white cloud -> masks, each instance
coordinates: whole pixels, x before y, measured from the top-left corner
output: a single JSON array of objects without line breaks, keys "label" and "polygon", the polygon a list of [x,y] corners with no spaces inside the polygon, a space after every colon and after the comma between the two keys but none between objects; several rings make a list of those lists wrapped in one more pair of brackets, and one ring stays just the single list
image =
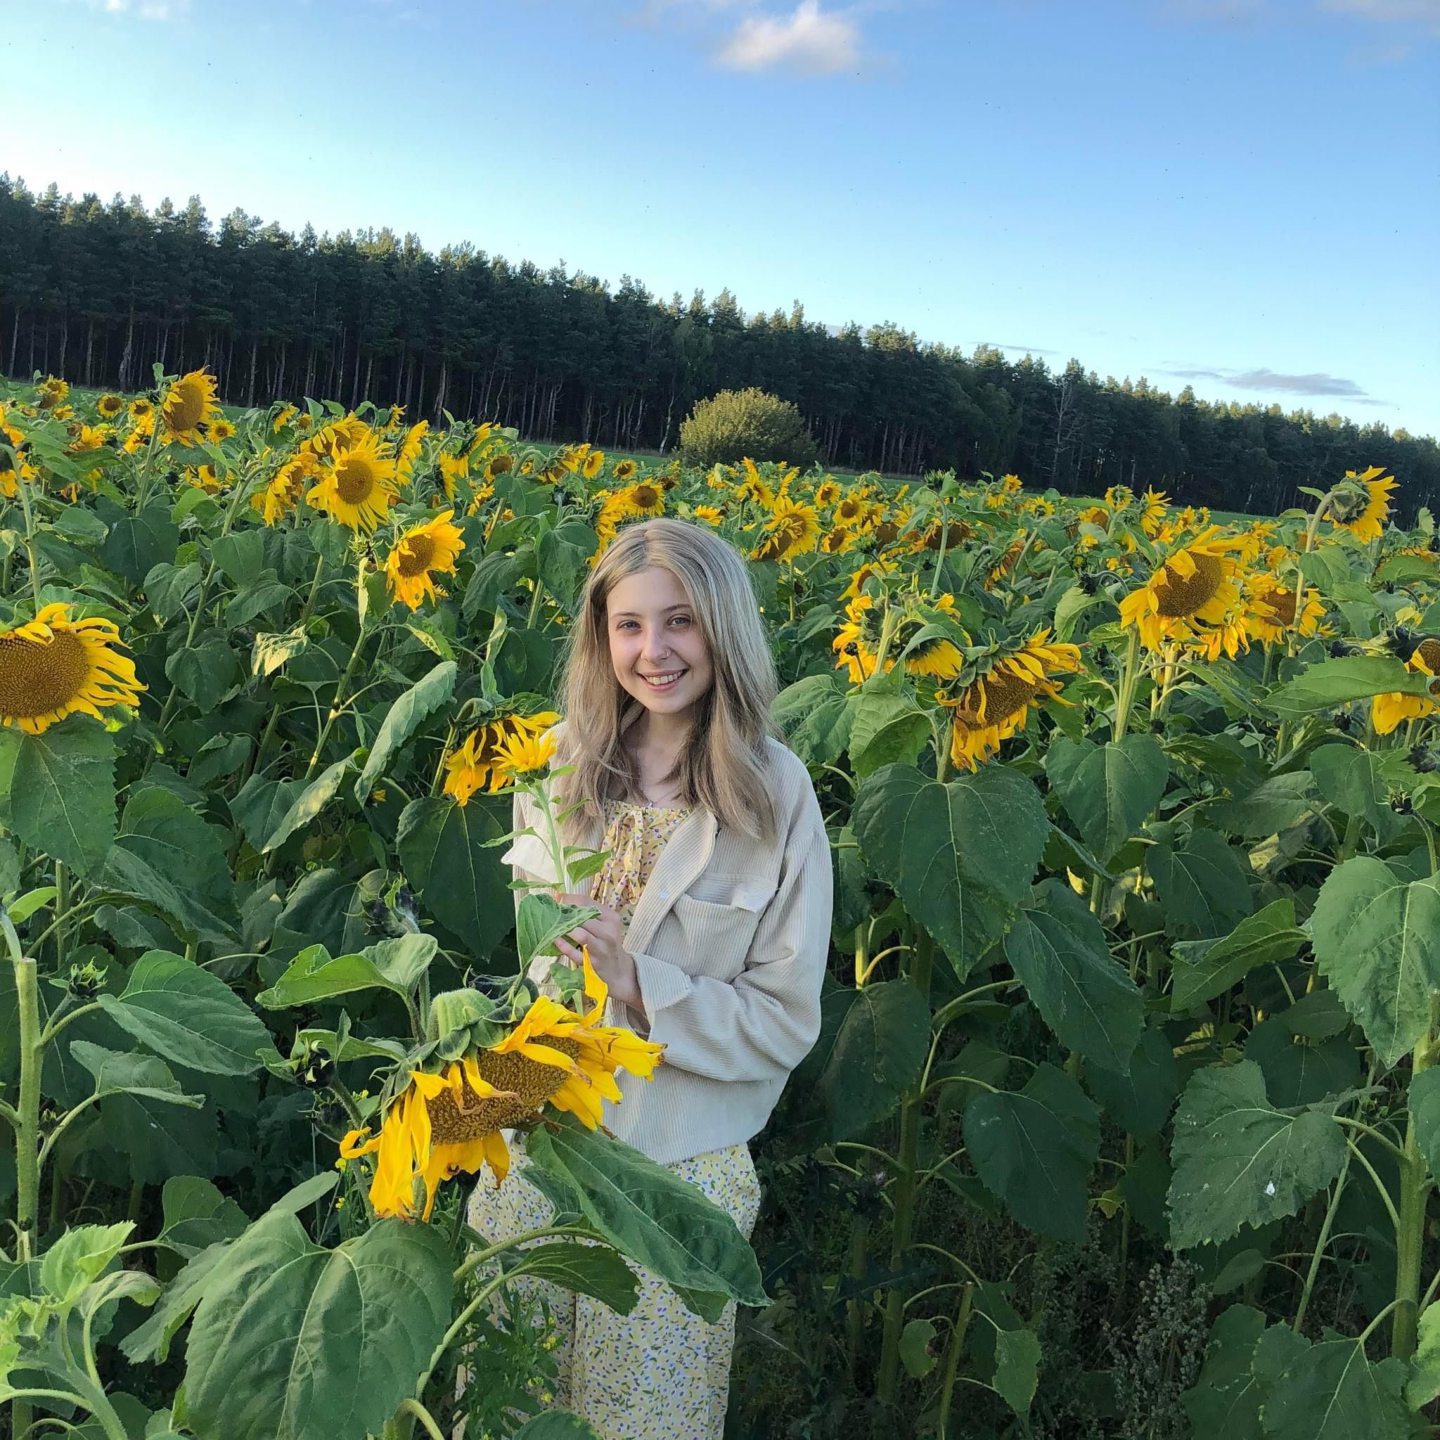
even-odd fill
[{"label": "white cloud", "polygon": [[833,74],[862,67],[861,34],[858,25],[847,14],[821,11],[820,0],[800,0],[793,13],[786,17],[763,15],[746,17],[717,53],[718,63],[727,68],[750,72],[787,68],[810,74]]},{"label": "white cloud", "polygon": [[1321,8],[1327,11],[1381,21],[1407,22],[1440,26],[1440,0],[1321,0]]},{"label": "white cloud", "polygon": [[129,15],[143,20],[164,22],[177,19],[189,12],[190,0],[88,0],[90,7],[109,15]]}]

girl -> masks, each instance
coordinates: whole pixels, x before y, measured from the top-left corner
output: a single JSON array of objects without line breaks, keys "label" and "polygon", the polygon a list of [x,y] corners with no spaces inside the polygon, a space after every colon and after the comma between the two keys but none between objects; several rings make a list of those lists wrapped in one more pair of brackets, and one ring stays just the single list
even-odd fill
[{"label": "girl", "polygon": [[[667,1047],[650,1082],[621,1077],[622,1104],[606,1107],[605,1124],[621,1139],[697,1186],[750,1236],[761,1196],[747,1141],[765,1125],[789,1074],[816,1041],[831,922],[832,873],[826,830],[807,770],[779,739],[769,713],[776,685],[771,655],[743,561],[727,542],[698,526],[660,517],[625,529],[597,562],[582,594],[565,673],[555,764],[574,768],[552,784],[557,809],[579,803],[564,839],[610,852],[592,887],[556,897],[600,905],[601,914],[556,943],[560,959],[579,967],[582,945],[611,992],[606,1023],[624,1025]],[[727,1399],[735,1306],[712,1326],[688,1312],[663,1282],[642,1271],[640,1301],[629,1317],[550,1285],[542,1287],[560,1324],[558,1405],[580,1414],[607,1440],[721,1440]],[[493,1243],[548,1222],[551,1209],[518,1168],[497,1192],[477,1186],[470,1219]],[[519,877],[555,882],[547,851],[536,836],[521,835],[503,857]],[[537,826],[533,804],[517,792],[516,831]],[[543,986],[554,959],[544,957],[530,971]]]}]

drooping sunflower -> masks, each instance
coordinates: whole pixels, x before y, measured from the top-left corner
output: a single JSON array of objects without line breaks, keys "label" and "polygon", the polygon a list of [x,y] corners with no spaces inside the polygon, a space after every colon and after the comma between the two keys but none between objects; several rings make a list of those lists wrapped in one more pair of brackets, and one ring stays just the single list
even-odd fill
[{"label": "drooping sunflower", "polygon": [[1061,686],[1053,679],[1056,674],[1077,673],[1082,667],[1079,648],[1073,644],[1049,643],[1049,630],[1039,630],[1018,648],[1012,648],[991,659],[987,668],[956,692],[940,690],[936,698],[952,711],[951,758],[955,766],[974,770],[998,752],[1001,742],[1025,728],[1031,709],[1047,698],[1059,698]]},{"label": "drooping sunflower", "polygon": [[385,518],[398,496],[394,478],[395,462],[382,456],[379,437],[367,434],[365,438],[336,452],[322,471],[320,480],[307,494],[307,503],[329,514],[332,519],[351,529],[370,533]]},{"label": "drooping sunflower", "polygon": [[1267,646],[1284,643],[1289,632],[1307,638],[1316,634],[1325,613],[1325,607],[1317,590],[1308,586],[1303,587],[1303,599],[1297,619],[1297,599],[1293,584],[1287,586],[1275,574],[1263,573],[1252,578],[1246,585],[1250,633]]},{"label": "drooping sunflower", "polygon": [[284,462],[264,489],[251,497],[250,504],[261,515],[266,526],[273,527],[295,507],[305,486],[318,473],[319,461],[313,454],[302,451]]},{"label": "drooping sunflower", "polygon": [[199,438],[200,428],[222,418],[217,402],[217,383],[215,377],[202,369],[190,372],[173,382],[160,406],[165,439],[186,445],[193,444]]},{"label": "drooping sunflower", "polygon": [[490,793],[496,793],[511,781],[513,773],[507,766],[506,751],[517,739],[537,737],[554,725],[559,718],[556,712],[541,712],[530,716],[512,715],[495,718],[473,730],[466,739],[445,761],[447,777],[442,789],[464,807],[476,791],[487,786]]},{"label": "drooping sunflower", "polygon": [[833,518],[838,526],[853,527],[863,523],[869,512],[871,507],[863,496],[852,492],[842,496],[836,503]]},{"label": "drooping sunflower", "polygon": [[625,482],[631,479],[636,473],[639,467],[636,461],[627,458],[616,463],[613,470],[613,475],[616,481]]},{"label": "drooping sunflower", "polygon": [[492,481],[513,469],[515,464],[513,456],[507,452],[500,452],[490,457],[485,466],[485,475],[488,480]]},{"label": "drooping sunflower", "polygon": [[397,449],[395,459],[397,479],[404,484],[411,479],[421,454],[424,440],[429,430],[429,421],[421,420],[407,430]]},{"label": "drooping sunflower", "polygon": [[[1430,694],[1426,696],[1395,692],[1376,695],[1372,700],[1372,722],[1378,735],[1389,735],[1404,721],[1440,714],[1440,678],[1436,678],[1428,687]],[[1421,675],[1440,677],[1440,640],[1432,636],[1418,641],[1406,662],[1407,668]]]},{"label": "drooping sunflower", "polygon": [[746,457],[742,460],[742,473],[734,483],[733,490],[738,500],[756,503],[766,509],[773,507],[776,501],[776,491],[762,475],[753,461]]},{"label": "drooping sunflower", "polygon": [[469,477],[470,463],[468,456],[442,453],[436,458],[443,488],[448,499],[454,500],[458,482]]},{"label": "drooping sunflower", "polygon": [[[928,607],[915,602],[891,601],[897,609],[884,670],[892,670],[900,655],[907,674],[950,680],[961,673],[965,659],[953,641],[943,635],[930,635],[905,653],[912,642],[932,621],[926,609],[953,616],[956,606],[952,595],[944,594]],[[837,656],[835,668],[845,668],[851,685],[860,685],[876,670],[884,612],[873,594],[862,590],[847,603],[845,620],[831,645]]]},{"label": "drooping sunflower", "polygon": [[647,518],[660,515],[664,510],[664,490],[654,481],[642,480],[614,494],[604,507],[618,518]]},{"label": "drooping sunflower", "polygon": [[606,458],[604,452],[599,450],[594,450],[586,455],[581,465],[581,472],[586,479],[594,479],[603,467]]},{"label": "drooping sunflower", "polygon": [[542,1119],[545,1105],[574,1116],[592,1130],[601,1124],[604,1102],[622,1099],[615,1075],[622,1070],[649,1080],[660,1062],[665,1046],[641,1039],[628,1029],[600,1025],[609,991],[583,951],[584,992],[591,1008],[578,1014],[545,995],[537,997],[515,1027],[496,1045],[472,1050],[437,1073],[411,1070],[409,1085],[389,1104],[378,1136],[365,1129],[351,1130],[342,1140],[339,1153],[347,1161],[378,1152],[369,1198],[379,1217],[429,1220],[440,1183],[461,1172],[474,1173],[488,1165],[498,1187],[508,1174],[510,1158],[501,1130],[532,1127]]},{"label": "drooping sunflower", "polygon": [[1381,537],[1390,509],[1391,495],[1399,483],[1380,466],[1372,466],[1361,472],[1347,471],[1344,482],[1331,492],[1328,516],[1333,522],[1347,530],[1364,544]]},{"label": "drooping sunflower", "polygon": [[415,611],[427,600],[439,598],[434,576],[454,573],[458,556],[465,547],[459,528],[452,523],[454,511],[447,509],[431,519],[404,532],[394,544],[385,562],[387,585],[393,598]]},{"label": "drooping sunflower", "polygon": [[43,410],[53,410],[63,402],[70,392],[69,383],[55,376],[47,376],[37,387],[36,405]]},{"label": "drooping sunflower", "polygon": [[814,508],[788,499],[781,499],[776,502],[770,519],[765,523],[760,541],[752,553],[752,558],[759,561],[774,561],[791,560],[797,556],[814,550],[821,532],[818,514]]},{"label": "drooping sunflower", "polygon": [[1218,526],[1209,527],[1172,554],[1154,572],[1148,582],[1123,598],[1120,607],[1121,623],[1138,628],[1141,643],[1154,652],[1169,642],[1191,642],[1202,626],[1221,626],[1231,612],[1239,608],[1241,565],[1235,556],[1250,553],[1253,543],[1245,536],[1224,536]]},{"label": "drooping sunflower", "polygon": [[103,419],[112,420],[120,415],[125,409],[125,400],[120,396],[113,393],[106,393],[101,396],[97,402],[97,412]]},{"label": "drooping sunflower", "polygon": [[1142,498],[1139,520],[1141,528],[1145,535],[1153,539],[1157,536],[1168,512],[1169,498],[1166,493],[1148,487]]},{"label": "drooping sunflower", "polygon": [[17,727],[28,734],[38,734],[76,712],[101,718],[100,710],[117,705],[136,707],[145,688],[138,680],[133,662],[114,648],[123,645],[115,623],[99,617],[71,620],[68,604],[57,602],[43,606],[31,622],[0,632],[0,725]]}]

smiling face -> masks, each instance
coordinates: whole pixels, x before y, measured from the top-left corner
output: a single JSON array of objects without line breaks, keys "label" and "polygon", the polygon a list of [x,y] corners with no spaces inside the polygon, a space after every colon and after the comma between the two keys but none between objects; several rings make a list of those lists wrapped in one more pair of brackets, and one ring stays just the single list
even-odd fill
[{"label": "smiling face", "polygon": [[693,719],[695,705],[712,689],[713,671],[709,651],[694,609],[677,577],[668,570],[651,567],[622,578],[611,588],[606,601],[606,621],[611,661],[618,684],[656,718],[664,716],[668,725]]}]

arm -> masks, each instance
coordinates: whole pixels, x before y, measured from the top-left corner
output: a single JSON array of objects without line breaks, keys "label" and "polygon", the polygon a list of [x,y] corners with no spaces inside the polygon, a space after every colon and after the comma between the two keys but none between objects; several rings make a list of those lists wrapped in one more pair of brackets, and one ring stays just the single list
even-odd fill
[{"label": "arm", "polygon": [[754,1081],[785,1077],[808,1053],[819,1033],[821,988],[830,941],[833,883],[828,839],[817,803],[811,790],[787,834],[779,887],[761,917],[745,969],[730,984],[710,977],[693,977],[672,963],[644,953],[634,956],[643,1012],[649,1018],[649,1039],[666,1044],[664,1064],[717,1080]]}]

